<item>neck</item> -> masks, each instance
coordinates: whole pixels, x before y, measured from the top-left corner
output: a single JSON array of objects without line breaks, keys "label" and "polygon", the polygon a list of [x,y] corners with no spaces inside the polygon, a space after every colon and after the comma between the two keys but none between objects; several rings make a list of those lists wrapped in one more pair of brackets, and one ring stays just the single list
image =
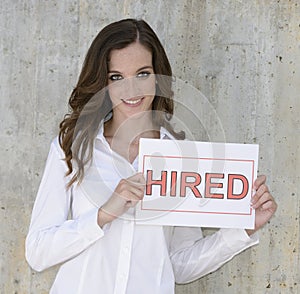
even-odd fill
[{"label": "neck", "polygon": [[129,144],[138,142],[139,138],[145,137],[148,138],[157,138],[159,135],[158,131],[158,127],[154,125],[152,118],[152,112],[150,111],[140,116],[136,116],[124,119],[117,119],[113,116],[111,120],[106,123],[105,128],[105,135],[111,137],[118,138],[118,140]]}]

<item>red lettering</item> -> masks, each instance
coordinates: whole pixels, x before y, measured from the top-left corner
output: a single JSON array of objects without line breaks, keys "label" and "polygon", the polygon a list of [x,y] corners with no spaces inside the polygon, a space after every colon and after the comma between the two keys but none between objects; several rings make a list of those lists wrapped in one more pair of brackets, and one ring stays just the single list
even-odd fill
[{"label": "red lettering", "polygon": [[[249,188],[249,184],[247,179],[245,176],[236,174],[229,174],[228,177],[228,199],[234,199],[238,200],[242,199],[247,195]],[[242,182],[243,186],[243,188],[240,194],[233,194],[234,186],[234,181],[235,181],[238,180]]]},{"label": "red lettering", "polygon": [[162,171],[161,174],[161,180],[154,180],[152,179],[153,171],[151,170],[147,170],[147,180],[146,191],[146,195],[152,195],[152,185],[159,185],[160,187],[160,195],[162,196],[166,196],[167,171]]},{"label": "red lettering", "polygon": [[[245,176],[238,174],[228,174],[227,195],[227,199],[231,199],[238,200],[243,199],[248,194],[249,188],[249,184],[247,179]],[[202,196],[198,188],[202,181],[201,175],[195,172],[181,172],[180,187],[180,197],[186,197],[187,189],[188,188],[192,191],[193,195],[197,198],[201,198]],[[224,182],[216,181],[218,179],[224,179],[225,175],[222,173],[206,173],[205,176],[204,198],[220,199],[224,199],[224,193],[222,190],[218,193],[212,192],[212,189],[224,189]],[[160,186],[160,196],[166,196],[167,192],[167,181],[168,175],[167,171],[161,171],[161,177],[158,179],[153,179],[153,170],[147,170],[146,179],[146,195],[152,195],[152,187],[155,185]],[[170,171],[170,181],[169,179],[170,187],[170,197],[176,197],[177,189],[177,179],[178,171]],[[240,180],[241,192],[235,188],[236,182]]]},{"label": "red lettering", "polygon": [[[199,198],[202,197],[199,191],[199,190],[195,187],[201,183],[201,177],[198,173],[192,172],[181,172],[181,182],[180,195],[181,197],[185,197],[186,195],[186,188],[190,188],[192,191],[195,197]],[[194,181],[192,182],[187,182],[187,178],[189,177],[194,178]]]},{"label": "red lettering", "polygon": [[206,173],[205,178],[206,178],[205,183],[205,198],[211,198],[222,199],[224,198],[224,194],[216,193],[211,193],[211,189],[214,188],[223,188],[223,183],[215,183],[210,181],[214,178],[221,179],[225,178],[224,177],[224,174],[214,173]]},{"label": "red lettering", "polygon": [[176,196],[176,187],[177,177],[177,173],[176,171],[172,171],[171,174],[171,183],[170,196],[174,196],[172,197]]}]

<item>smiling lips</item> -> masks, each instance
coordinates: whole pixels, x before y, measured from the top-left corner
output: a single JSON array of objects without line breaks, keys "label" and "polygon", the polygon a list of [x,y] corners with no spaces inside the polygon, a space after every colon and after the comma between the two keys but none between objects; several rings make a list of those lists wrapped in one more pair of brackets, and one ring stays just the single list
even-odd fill
[{"label": "smiling lips", "polygon": [[126,105],[131,106],[136,106],[140,105],[142,101],[144,98],[145,97],[142,97],[137,99],[133,99],[123,100],[122,98],[122,100]]}]

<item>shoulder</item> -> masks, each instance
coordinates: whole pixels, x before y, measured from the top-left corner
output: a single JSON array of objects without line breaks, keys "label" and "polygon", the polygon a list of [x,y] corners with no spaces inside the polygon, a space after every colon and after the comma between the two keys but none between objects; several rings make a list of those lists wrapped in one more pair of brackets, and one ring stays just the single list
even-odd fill
[{"label": "shoulder", "polygon": [[175,140],[175,138],[166,128],[162,127],[160,129],[160,139]]},{"label": "shoulder", "polygon": [[185,133],[183,130],[179,131],[175,131],[174,127],[170,122],[166,121],[164,121],[164,122],[160,127],[161,139],[179,140],[185,140]]},{"label": "shoulder", "polygon": [[53,139],[52,139],[50,147],[50,153],[55,153],[60,159],[64,159],[65,156],[63,151],[60,145],[59,141],[59,137],[57,136]]},{"label": "shoulder", "polygon": [[176,132],[171,128],[161,127],[160,130],[160,139],[177,140],[185,140],[185,133],[184,131]]}]

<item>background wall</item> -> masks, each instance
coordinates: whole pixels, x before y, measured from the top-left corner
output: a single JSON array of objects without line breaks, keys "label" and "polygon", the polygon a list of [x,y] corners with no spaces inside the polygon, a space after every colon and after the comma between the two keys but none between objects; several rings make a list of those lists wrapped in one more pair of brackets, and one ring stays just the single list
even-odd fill
[{"label": "background wall", "polygon": [[[126,17],[141,17],[148,21],[159,35],[171,61],[175,75],[202,91],[215,109],[224,129],[226,141],[256,143],[260,145],[259,172],[267,175],[269,185],[279,205],[276,215],[262,231],[260,245],[244,252],[216,272],[188,285],[177,286],[176,293],[256,293],[300,293],[299,231],[300,133],[300,2],[296,0],[260,1],[214,0],[168,0],[164,1],[126,0],[113,1],[101,0],[46,1],[30,0],[1,0],[0,5],[0,84],[1,102],[0,118],[1,122],[0,151],[0,196],[1,260],[0,293],[47,293],[55,273],[54,268],[41,273],[32,272],[24,259],[24,241],[28,228],[32,206],[44,166],[50,142],[58,131],[58,124],[67,110],[67,99],[76,81],[86,51],[92,39],[105,24]],[[214,139],[215,126],[212,124],[205,134]],[[202,135],[195,125],[194,135],[200,140]],[[180,97],[183,104],[188,103],[190,97]],[[201,111],[200,105],[193,110]]]}]

